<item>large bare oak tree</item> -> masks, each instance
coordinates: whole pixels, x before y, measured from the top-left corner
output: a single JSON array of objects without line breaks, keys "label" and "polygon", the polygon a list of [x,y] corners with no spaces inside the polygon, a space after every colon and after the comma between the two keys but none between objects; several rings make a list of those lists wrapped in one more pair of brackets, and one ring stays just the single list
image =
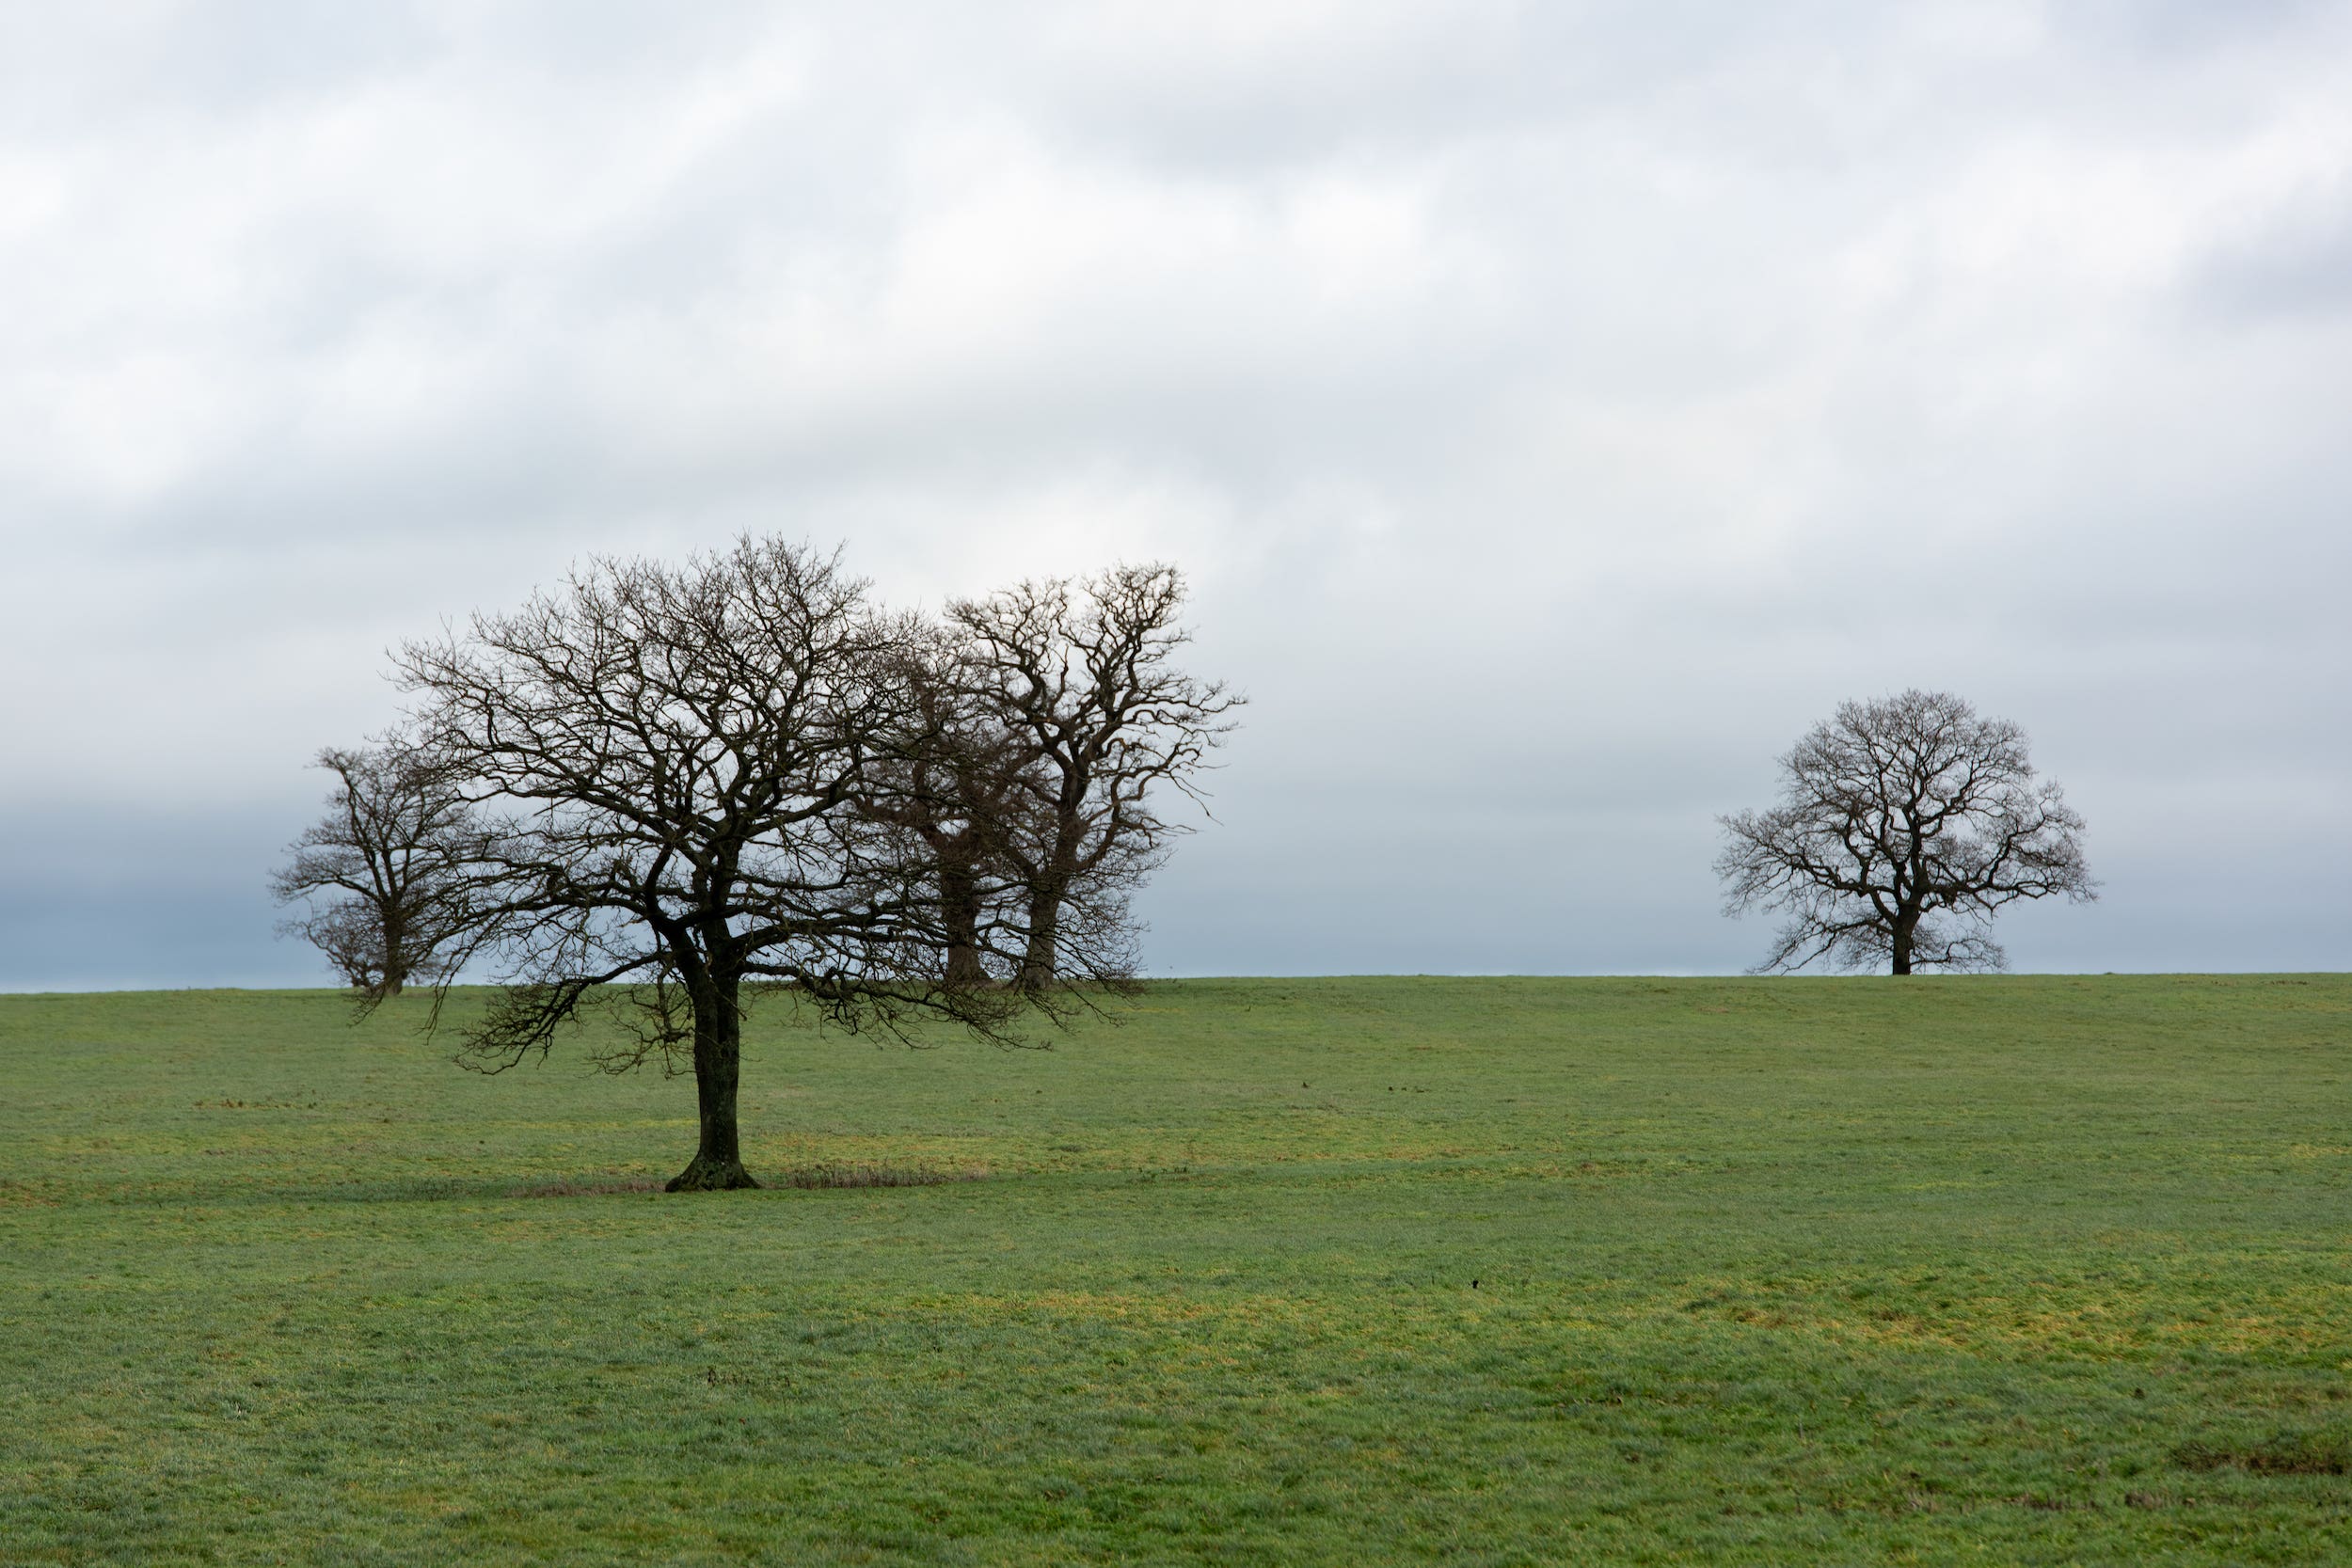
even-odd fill
[{"label": "large bare oak tree", "polygon": [[1876,702],[1848,702],[1781,758],[1784,791],[1779,805],[1720,818],[1728,842],[1716,864],[1731,915],[1757,906],[1779,911],[1787,919],[1759,972],[1795,970],[1820,958],[1845,969],[1887,964],[1898,976],[1925,969],[2004,969],[2007,957],[1989,932],[1994,914],[2017,901],[2060,895],[2080,903],[2096,897],[2080,842],[2085,821],[2065,804],[2057,783],[2037,778],[2017,724],[1980,717],[1956,695],[1913,690]]},{"label": "large bare oak tree", "polygon": [[780,986],[846,1027],[894,1026],[918,1013],[997,1031],[1013,1006],[1011,993],[948,973],[937,854],[894,824],[908,764],[935,751],[940,721],[909,673],[919,667],[919,627],[882,613],[834,560],[786,543],[744,538],[729,550],[677,565],[597,559],[510,615],[476,615],[464,630],[404,646],[395,658],[398,679],[415,702],[420,739],[497,828],[495,848],[478,870],[506,927],[495,946],[505,989],[465,1037],[461,1059],[494,1071],[538,1053],[586,1008],[604,1008],[628,1026],[602,1064],[617,1071],[656,1057],[691,1059],[701,1114],[698,1149],[672,1191],[755,1186],[741,1159],[737,1111],[744,1006],[759,987]]},{"label": "large bare oak tree", "polygon": [[279,903],[306,906],[279,927],[316,944],[342,976],[372,1003],[400,994],[408,983],[437,981],[453,972],[483,931],[470,875],[485,842],[467,804],[413,745],[395,736],[373,747],[324,749],[315,761],[336,778],[325,816],[290,847],[288,863],[271,877],[271,889]]}]

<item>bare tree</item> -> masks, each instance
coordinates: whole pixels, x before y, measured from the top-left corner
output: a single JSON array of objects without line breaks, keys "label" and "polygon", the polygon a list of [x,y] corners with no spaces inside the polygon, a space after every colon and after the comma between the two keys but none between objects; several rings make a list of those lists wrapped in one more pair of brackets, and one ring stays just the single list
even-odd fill
[{"label": "bare tree", "polygon": [[400,994],[408,981],[436,981],[454,973],[479,926],[468,873],[483,844],[467,804],[411,745],[395,736],[374,747],[322,750],[315,762],[337,779],[326,815],[289,847],[289,862],[271,878],[272,892],[280,904],[305,903],[304,911],[281,924],[281,931],[307,939],[321,950],[342,977],[373,1003]]},{"label": "bare tree", "polygon": [[781,986],[842,1026],[897,1028],[914,1015],[942,1016],[993,1033],[1011,1009],[997,989],[947,982],[937,859],[909,852],[909,836],[864,806],[930,743],[935,724],[909,676],[914,626],[873,609],[865,585],[804,546],[744,538],[729,550],[675,566],[597,559],[510,615],[476,615],[466,629],[399,650],[397,677],[417,702],[421,739],[499,830],[478,871],[504,925],[495,946],[506,989],[465,1037],[460,1060],[492,1072],[548,1050],[557,1032],[593,1007],[624,1021],[623,1044],[599,1058],[608,1070],[691,1060],[701,1112],[698,1150],[671,1191],[755,1186],[740,1159],[738,1109],[743,1009],[756,989]]},{"label": "bare tree", "polygon": [[1027,581],[985,599],[952,602],[946,619],[961,641],[961,663],[983,712],[1017,740],[1023,765],[1012,773],[1015,802],[997,847],[1023,904],[1012,983],[1036,997],[1066,972],[1116,979],[1131,962],[1133,934],[1125,896],[1163,859],[1168,839],[1187,829],[1161,816],[1151,797],[1163,784],[1198,799],[1194,779],[1244,700],[1219,683],[1198,681],[1171,662],[1190,636],[1178,622],[1186,589],[1176,567],[1157,563],[1112,568],[1083,580]]},{"label": "bare tree", "polygon": [[1997,911],[2019,900],[2058,895],[2085,903],[2097,895],[2078,840],[2085,825],[2053,781],[2037,781],[2023,732],[2012,722],[1981,718],[1956,695],[1912,690],[1878,702],[1847,702],[1780,760],[1785,788],[1780,805],[1720,818],[1728,841],[1715,867],[1725,882],[1727,915],[1762,904],[1788,916],[1772,951],[1756,972],[1794,970],[1820,958],[1848,969],[1887,964],[1898,976],[1923,968],[2005,969],[2007,957],[1989,932]]},{"label": "bare tree", "polygon": [[1009,848],[1021,833],[1016,821],[1036,793],[1025,774],[1034,768],[1033,749],[990,707],[974,699],[978,680],[964,652],[939,627],[927,627],[910,645],[905,677],[919,716],[915,742],[903,756],[878,771],[876,785],[862,804],[872,816],[912,836],[908,857],[930,865],[936,879],[943,950],[942,981],[954,988],[992,984],[1010,929]]}]

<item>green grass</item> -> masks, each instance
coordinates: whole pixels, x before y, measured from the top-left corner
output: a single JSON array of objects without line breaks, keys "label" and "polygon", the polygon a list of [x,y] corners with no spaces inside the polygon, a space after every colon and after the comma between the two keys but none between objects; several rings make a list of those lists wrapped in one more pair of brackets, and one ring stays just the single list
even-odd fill
[{"label": "green grass", "polygon": [[491,1080],[462,1073],[408,1031],[413,1004],[352,1032],[333,994],[208,992],[0,999],[0,1562],[1883,1563],[2352,1562],[2352,976],[2125,978],[1200,981],[1154,986],[1121,1027],[1087,1026],[1051,1052],[887,1049],[759,1021],[745,1074],[746,1154],[757,1174],[928,1169],[985,1179],[674,1197],[637,1189],[692,1152],[687,1082],[595,1076],[577,1053]]}]

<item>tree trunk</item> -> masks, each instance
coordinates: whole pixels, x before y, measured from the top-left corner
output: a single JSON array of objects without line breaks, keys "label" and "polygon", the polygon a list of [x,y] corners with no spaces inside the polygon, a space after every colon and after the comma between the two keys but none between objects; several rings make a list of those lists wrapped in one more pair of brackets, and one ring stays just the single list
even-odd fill
[{"label": "tree trunk", "polygon": [[380,915],[384,934],[383,973],[377,990],[386,998],[397,997],[402,992],[408,972],[405,951],[405,923],[395,908],[385,907]]},{"label": "tree trunk", "polygon": [[1911,974],[1913,971],[1912,956],[1914,930],[1917,917],[1899,914],[1892,927],[1892,974],[1899,976]]},{"label": "tree trunk", "polygon": [[967,868],[946,868],[940,873],[943,911],[947,939],[946,982],[952,989],[973,989],[986,984],[988,976],[980,957],[977,931],[981,901],[976,876]]},{"label": "tree trunk", "polygon": [[700,1135],[697,1153],[687,1168],[665,1186],[668,1192],[712,1191],[758,1187],[740,1161],[738,1114],[738,1094],[740,1066],[740,1014],[738,987],[734,981],[711,981],[691,990],[694,1014],[694,1067],[698,1101]]},{"label": "tree trunk", "polygon": [[1064,893],[1059,883],[1049,883],[1033,890],[1029,904],[1029,930],[1015,986],[1025,995],[1035,995],[1042,991],[1053,982],[1057,956],[1059,913]]}]

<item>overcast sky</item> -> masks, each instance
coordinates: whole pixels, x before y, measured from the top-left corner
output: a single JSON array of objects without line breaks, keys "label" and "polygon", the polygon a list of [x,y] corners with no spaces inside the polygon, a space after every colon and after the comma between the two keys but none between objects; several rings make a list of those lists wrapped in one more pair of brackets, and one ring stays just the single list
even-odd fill
[{"label": "overcast sky", "polygon": [[1123,559],[1177,561],[1196,584],[1194,667],[1250,695],[1205,823],[1144,900],[1154,973],[1730,972],[1762,956],[1768,922],[1719,913],[1716,815],[1770,800],[1775,756],[1844,698],[1943,687],[2018,723],[2085,816],[2103,902],[2014,914],[2001,929],[2020,970],[2343,969],[2352,948],[2352,5],[2258,0],[1738,4],[1347,0],[1047,5],[125,4],[0,8],[0,988],[326,983],[318,957],[275,936],[263,877],[323,795],[308,757],[391,719],[386,644],[518,598],[590,550],[675,555],[751,529],[832,545],[907,606]]}]

